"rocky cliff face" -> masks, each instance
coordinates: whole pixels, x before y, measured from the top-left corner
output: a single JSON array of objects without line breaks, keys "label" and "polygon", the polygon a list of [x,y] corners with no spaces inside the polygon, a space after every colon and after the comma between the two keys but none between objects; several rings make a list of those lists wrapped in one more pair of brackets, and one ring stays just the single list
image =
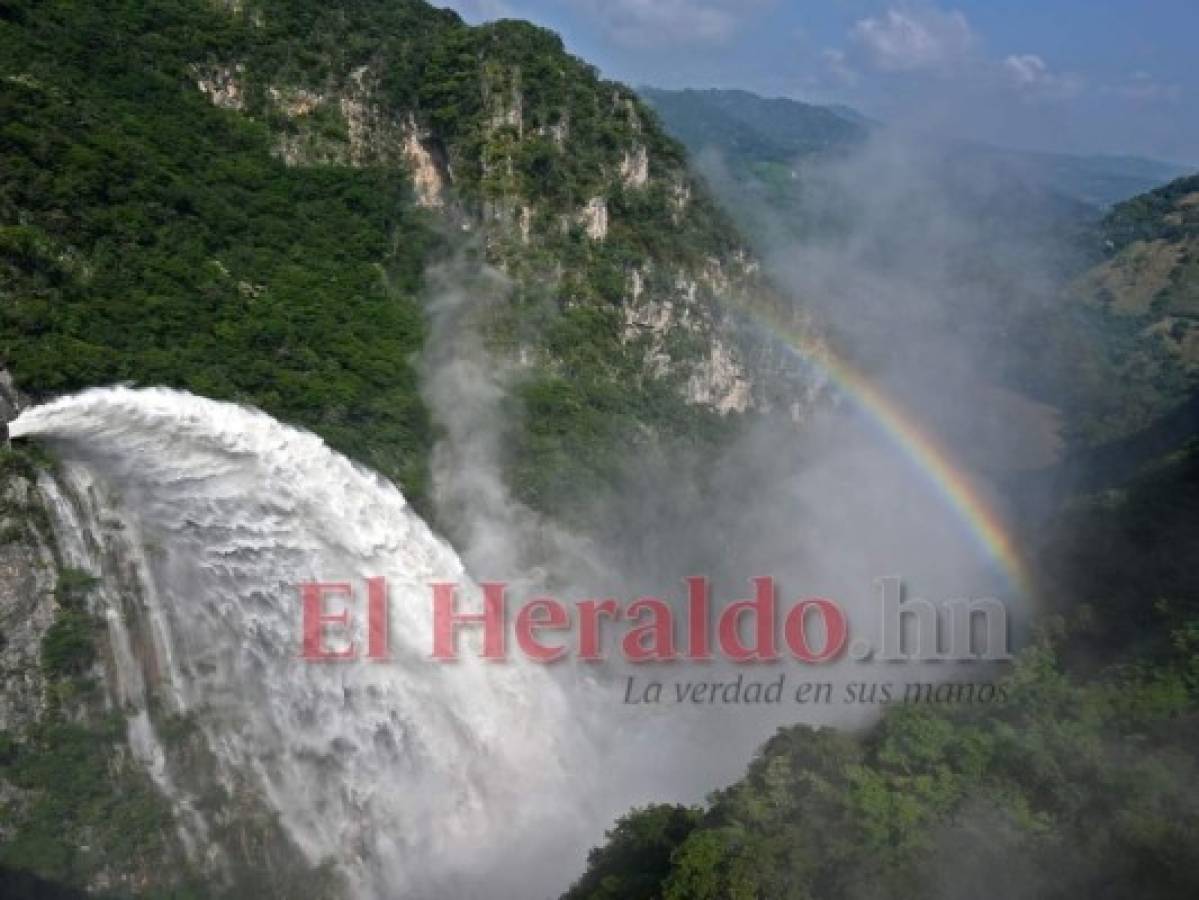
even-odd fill
[{"label": "rocky cliff face", "polygon": [[[314,871],[257,794],[216,776],[210,748],[178,701],[151,586],[146,555],[155,552],[108,502],[113,498],[82,469],[53,460],[41,446],[22,443],[0,448],[0,866],[37,870],[91,891],[137,896],[202,884],[206,896],[219,884],[252,895],[334,897],[340,888],[328,873]],[[0,369],[0,421],[10,421],[27,403]]]},{"label": "rocky cliff face", "polygon": [[[55,617],[54,594],[58,570],[46,513],[36,486],[36,474],[26,461],[6,447],[0,449],[0,545],[0,715],[0,731],[15,731],[35,722],[44,710],[46,686],[41,667],[41,644]],[[11,422],[24,403],[7,373],[0,369],[0,422]]]},{"label": "rocky cliff face", "polygon": [[[253,57],[197,61],[194,83],[217,105],[261,117],[276,131],[276,153],[292,166],[402,166],[410,172],[417,204],[443,213],[454,230],[481,232],[488,260],[512,279],[515,296],[538,295],[564,310],[579,305],[612,307],[622,316],[648,376],[677,376],[687,402],[722,413],[794,403],[806,380],[798,373],[779,390],[780,375],[795,369],[780,351],[741,325],[758,307],[787,319],[790,329],[811,332],[810,322],[774,295],[745,246],[689,170],[682,149],[664,134],[648,108],[626,87],[601,80],[590,67],[566,54],[557,36],[524,23],[506,22],[469,29],[454,17],[399,3],[424,31],[428,47],[397,39],[325,60],[322,73],[260,62]],[[525,327],[518,345],[505,348],[510,359],[555,369],[562,357]],[[263,27],[287,15],[273,3],[251,1],[230,6],[231,13]],[[331,16],[308,19],[312,40],[300,33],[297,43],[328,43],[336,38],[318,32],[352,28]],[[409,82],[397,87],[395,69],[406,71]]]}]

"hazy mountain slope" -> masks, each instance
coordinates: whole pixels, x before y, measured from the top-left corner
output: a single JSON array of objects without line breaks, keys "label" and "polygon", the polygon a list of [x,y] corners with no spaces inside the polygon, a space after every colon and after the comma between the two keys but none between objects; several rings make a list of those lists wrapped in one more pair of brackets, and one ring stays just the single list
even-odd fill
[{"label": "hazy mountain slope", "polygon": [[1094,207],[1105,208],[1158,187],[1186,173],[1187,167],[1158,160],[1129,156],[1060,154],[1016,150],[971,144],[961,146],[957,151],[966,156],[973,155],[991,160],[994,164],[1009,171],[1011,175],[1059,192],[1081,203]]},{"label": "hazy mountain slope", "polygon": [[[821,106],[784,98],[765,98],[742,90],[668,90],[641,88],[642,95],[659,114],[668,130],[694,152],[716,149],[735,170],[745,170],[769,178],[772,163],[790,170],[806,156],[843,152],[861,143],[879,124],[845,107]],[[985,166],[1021,189],[1050,193],[1082,207],[1105,207],[1150,190],[1185,173],[1185,167],[1140,157],[1092,155],[1088,156],[1023,151],[959,141],[942,141],[929,137],[924,139],[929,151],[944,155],[948,164],[978,168]]]},{"label": "hazy mountain slope", "polygon": [[860,142],[868,133],[868,126],[830,108],[784,99],[768,99],[740,90],[691,90],[671,91],[642,86],[638,91],[658,114],[669,131],[693,151],[714,147],[735,160],[747,163],[768,162],[790,164],[803,155],[840,150]]},{"label": "hazy mountain slope", "polygon": [[[919,274],[921,266],[952,268],[955,299],[939,312],[949,316],[961,304],[959,347],[987,377],[1046,401],[1064,412],[1065,435],[1081,448],[1128,436],[1185,400],[1194,382],[1196,347],[1193,325],[1193,179],[1184,178],[1101,212],[1100,203],[1155,187],[1155,180],[1179,173],[1176,166],[1143,159],[1026,153],[961,142],[938,144],[855,123],[850,133],[818,152],[804,149],[803,131],[811,123],[814,147],[830,110],[785,100],[767,101],[739,91],[650,91],[647,95],[665,122],[697,152],[714,149],[719,155],[701,158],[712,185],[778,273],[799,248],[869,243],[854,265],[873,265],[870,259],[899,260]],[[918,323],[905,309],[878,303],[859,314],[849,306],[852,333],[873,327],[876,337],[868,347],[918,343],[929,322]],[[929,228],[946,230],[935,245],[920,237]],[[887,229],[879,228],[879,207],[895,214]]]},{"label": "hazy mountain slope", "polygon": [[1069,286],[1066,301],[1078,307],[1078,314],[1091,319],[1101,350],[1101,370],[1107,383],[1098,386],[1080,412],[1090,444],[1126,437],[1183,404],[1199,384],[1199,176],[1191,176],[1116,206],[1100,225],[1101,257]]}]

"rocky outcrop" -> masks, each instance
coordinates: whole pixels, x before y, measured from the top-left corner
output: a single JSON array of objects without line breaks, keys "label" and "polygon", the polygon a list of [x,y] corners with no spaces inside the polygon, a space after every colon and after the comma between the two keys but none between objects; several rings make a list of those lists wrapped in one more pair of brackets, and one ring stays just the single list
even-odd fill
[{"label": "rocky outcrop", "polygon": [[[54,620],[54,593],[58,568],[47,518],[35,480],[35,472],[12,450],[3,446],[0,458],[0,731],[16,731],[37,720],[44,708],[46,687],[40,663],[42,640]],[[16,388],[8,371],[0,369],[0,421],[7,425],[28,402]]]},{"label": "rocky outcrop", "polygon": [[[409,171],[417,205],[443,213],[454,231],[478,232],[487,261],[508,275],[517,290],[551,297],[561,309],[579,303],[615,304],[626,320],[625,337],[645,353],[646,371],[674,378],[688,402],[723,412],[768,406],[760,389],[766,378],[755,366],[764,358],[781,367],[775,353],[752,347],[757,335],[734,324],[768,294],[756,265],[732,232],[689,171],[684,153],[665,136],[631,90],[599,79],[593,69],[568,56],[556,38],[531,26],[509,22],[456,32],[451,51],[436,58],[430,84],[408,85],[410,100],[397,103],[394,85],[384,91],[385,51],[347,72],[326,74],[318,88],[269,84],[265,88],[267,110],[246,112],[285,123],[276,132],[276,152],[289,166],[395,166]],[[232,108],[245,92],[237,64],[207,69],[202,87],[215,103]],[[507,349],[519,357],[554,365],[551,352],[533,343]],[[628,290],[620,294],[621,268]],[[423,106],[422,89],[433,99]]]},{"label": "rocky outcrop", "polygon": [[416,201],[422,208],[442,210],[446,207],[446,196],[450,181],[448,166],[438,144],[430,132],[419,127],[414,116],[409,116],[403,147],[404,160],[411,173]]},{"label": "rocky outcrop", "polygon": [[[444,209],[451,177],[445,157],[432,133],[419,125],[413,113],[398,117],[377,101],[377,78],[367,65],[355,69],[343,85],[329,92],[291,85],[269,85],[265,90],[266,113],[282,117],[289,124],[276,132],[275,153],[289,166],[343,165],[352,167],[391,166],[406,168],[411,173],[416,202],[426,209]],[[195,67],[198,88],[218,107],[242,111],[246,110],[243,63]]]},{"label": "rocky outcrop", "polygon": [[17,731],[36,721],[44,709],[46,685],[41,666],[41,643],[55,616],[53,597],[57,578],[56,563],[45,535],[36,524],[44,519],[35,483],[26,475],[7,466],[0,474],[0,731]]},{"label": "rocky outcrop", "polygon": [[649,157],[647,148],[639,143],[631,150],[625,152],[622,162],[620,172],[623,183],[626,187],[634,189],[645,187],[649,181]]},{"label": "rocky outcrop", "polygon": [[196,84],[199,90],[207,96],[215,106],[226,109],[239,110],[244,109],[244,91],[243,87],[244,67],[241,63],[233,65],[222,65],[202,67],[197,66],[194,70],[197,78]]},{"label": "rocky outcrop", "polygon": [[609,225],[609,217],[607,204],[604,197],[593,197],[579,214],[578,220],[589,238],[596,241],[602,241],[607,237]]}]

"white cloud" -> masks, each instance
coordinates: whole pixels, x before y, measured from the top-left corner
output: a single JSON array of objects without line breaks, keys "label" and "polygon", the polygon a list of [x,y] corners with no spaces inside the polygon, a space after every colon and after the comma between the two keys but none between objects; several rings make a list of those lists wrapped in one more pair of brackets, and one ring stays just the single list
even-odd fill
[{"label": "white cloud", "polygon": [[1004,67],[1017,85],[1023,87],[1035,85],[1048,76],[1048,66],[1040,56],[1030,54],[1008,56],[1004,63]]},{"label": "white cloud", "polygon": [[957,11],[943,11],[931,6],[891,8],[881,17],[869,17],[858,21],[851,30],[851,36],[866,52],[876,67],[887,72],[910,72],[949,69],[970,56],[976,42],[975,35],[964,15]]},{"label": "white cloud", "polygon": [[1058,100],[1069,99],[1078,95],[1083,87],[1081,78],[1072,74],[1054,72],[1041,56],[1033,54],[1008,55],[1003,62],[1003,69],[1008,78],[1021,92],[1030,97]]}]

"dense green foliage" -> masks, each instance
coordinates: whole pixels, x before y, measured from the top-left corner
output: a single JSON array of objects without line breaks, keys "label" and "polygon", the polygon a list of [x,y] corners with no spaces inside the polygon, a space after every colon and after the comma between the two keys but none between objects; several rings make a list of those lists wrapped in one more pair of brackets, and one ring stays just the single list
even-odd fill
[{"label": "dense green foliage", "polygon": [[[1124,438],[1183,405],[1199,383],[1199,176],[1179,179],[1151,192],[1117,205],[1101,222],[1098,230],[1099,260],[1073,287],[1065,317],[1084,320],[1089,342],[1096,350],[1090,372],[1080,372],[1076,388],[1086,386],[1072,409],[1079,433],[1091,443]],[[1087,385],[1087,375],[1096,383]]]},{"label": "dense green foliage", "polygon": [[[454,14],[411,0],[332,6],[299,0],[261,0],[232,11],[198,0],[37,4],[14,0],[5,3],[0,55],[0,359],[35,398],[113,381],[178,386],[211,397],[243,401],[319,433],[337,448],[395,478],[421,503],[432,431],[412,363],[424,340],[417,295],[434,240],[427,220],[410,202],[406,173],[394,166],[285,165],[273,151],[298,129],[316,132],[324,145],[345,147],[348,129],[336,100],[321,100],[305,118],[283,112],[275,88],[337,98],[365,65],[380,79],[373,100],[398,122],[410,116],[430,131],[429,147],[453,172],[454,203],[471,216],[528,205],[533,242],[493,242],[490,257],[514,277],[513,303],[495,332],[543,351],[516,415],[530,430],[515,435],[522,498],[545,509],[563,507],[597,484],[610,483],[633,434],[690,440],[719,432],[714,417],[689,413],[678,389],[697,353],[685,340],[671,340],[674,376],[663,380],[646,367],[645,348],[613,339],[633,266],[645,267],[650,289],[672,292],[677,266],[699,268],[737,247],[730,224],[686,171],[684,153],[626,87],[600,80],[591,67],[565,53],[557,35],[521,22],[467,28]],[[236,65],[242,111],[215,108],[194,86],[199,72]],[[611,229],[605,242],[590,240],[575,217],[596,196],[606,197]],[[650,181],[643,189],[629,190],[615,174],[635,144],[648,152]],[[608,355],[601,368],[575,365],[598,341]],[[690,200],[682,213],[675,193],[685,187]]]},{"label": "dense green foliage", "polygon": [[41,660],[44,671],[50,679],[86,675],[96,658],[95,642],[98,624],[86,607],[88,590],[94,585],[94,579],[84,573],[66,569],[60,572],[55,593],[57,612],[55,620],[44,635],[41,648]]},{"label": "dense green foliage", "polygon": [[[629,456],[665,442],[708,443],[730,432],[731,423],[684,402],[682,388],[703,349],[703,337],[676,333],[666,342],[669,372],[647,364],[648,345],[623,336],[623,314],[634,268],[643,271],[646,291],[657,298],[674,294],[679,270],[695,271],[734,252],[739,242],[729,221],[687,171],[684,150],[627,87],[600,79],[592,67],[566,53],[557,35],[523,22],[502,21],[472,29],[419,3],[361,4],[353,13],[296,4],[263,3],[267,50],[255,51],[246,69],[250,82],[304,84],[315,90],[336,90],[356,68],[384,60],[382,94],[391,107],[409,113],[430,130],[432,148],[453,173],[453,201],[468,212],[497,220],[485,261],[501,266],[511,280],[510,296],[481,326],[500,355],[533,348],[536,359],[516,388],[508,456],[511,481],[519,498],[537,509],[562,514],[599,501],[617,483]],[[604,198],[610,226],[603,242],[586,235],[579,213],[594,198]],[[648,183],[633,188],[616,175],[634,147],[646,150]],[[261,90],[250,87],[247,110],[271,116],[270,103]],[[300,67],[291,61],[315,48],[321,63]],[[528,210],[528,236],[521,236],[514,220],[520,207]],[[682,189],[688,198],[684,209],[677,200]]]},{"label": "dense green foliage", "polygon": [[1134,646],[1138,654],[1147,658],[1168,655],[1177,632],[1199,621],[1199,574],[1193,564],[1199,557],[1199,529],[1195,528],[1199,505],[1199,444],[1193,443],[1150,466],[1128,485],[1074,501],[1061,516],[1042,555],[1049,583],[1046,592],[1062,615],[1070,616],[1074,638],[1069,649],[1075,654],[1101,659]]},{"label": "dense green foliage", "polygon": [[[546,341],[560,362],[555,370],[524,381],[518,388],[519,406],[513,411],[523,422],[510,447],[510,468],[516,493],[535,508],[556,510],[567,519],[591,505],[604,502],[606,493],[619,486],[631,460],[664,453],[688,447],[712,446],[736,431],[737,416],[724,417],[686,405],[680,398],[687,371],[681,367],[671,375],[655,377],[645,374],[641,347],[622,341],[620,315],[613,310],[577,306],[556,317],[547,328]],[[650,432],[644,423],[653,422],[658,431]]]},{"label": "dense green foliage", "polygon": [[1147,241],[1158,240],[1177,241],[1187,237],[1199,236],[1199,204],[1193,200],[1181,206],[1178,202],[1199,193],[1199,175],[1175,180],[1164,186],[1118,204],[1106,217],[1103,224],[1104,236],[1113,252],[1121,250],[1137,240]]},{"label": "dense green foliage", "polygon": [[[898,707],[865,739],[803,727],[783,730],[765,745],[744,779],[714,795],[696,828],[673,847],[669,873],[656,887],[623,896],[651,898],[808,898],[984,895],[994,897],[1179,897],[1192,895],[1199,885],[1194,867],[1199,813],[1188,790],[1197,770],[1190,744],[1199,732],[1194,700],[1180,677],[1128,678],[1083,688],[1059,673],[1045,649],[1027,655],[1009,682],[1011,701],[1002,711],[942,713],[923,707]],[[620,860],[599,851],[587,879],[566,896],[573,898],[610,896],[585,885],[623,876]],[[624,821],[611,838],[613,844],[644,828],[644,812]]]},{"label": "dense green foliage", "polygon": [[153,865],[171,852],[175,825],[169,808],[140,767],[121,757],[118,749],[124,740],[124,723],[118,714],[97,725],[84,725],[55,718],[35,726],[19,744],[11,744],[0,772],[7,782],[29,793],[31,799],[8,810],[8,826],[16,832],[0,847],[0,864],[30,870],[57,881],[82,886],[102,872],[134,872]]},{"label": "dense green foliage", "polygon": [[660,805],[634,811],[620,820],[609,833],[607,844],[590,852],[588,871],[567,896],[595,900],[641,900],[658,896],[661,886],[671,873],[672,857],[677,848],[693,833],[702,820],[699,811],[685,807]]},{"label": "dense green foliage", "polygon": [[289,421],[311,427],[338,447],[421,492],[430,431],[409,358],[421,344],[423,325],[415,297],[429,233],[408,202],[404,173],[339,169],[293,170],[271,156],[268,129],[233,112],[216,109],[195,89],[185,67],[209,42],[232,41],[237,32],[203,3],[161,2],[152,4],[42,4],[0,29],[0,353],[23,387],[37,396],[119,381],[180,386],[205,395],[249,402]]}]

